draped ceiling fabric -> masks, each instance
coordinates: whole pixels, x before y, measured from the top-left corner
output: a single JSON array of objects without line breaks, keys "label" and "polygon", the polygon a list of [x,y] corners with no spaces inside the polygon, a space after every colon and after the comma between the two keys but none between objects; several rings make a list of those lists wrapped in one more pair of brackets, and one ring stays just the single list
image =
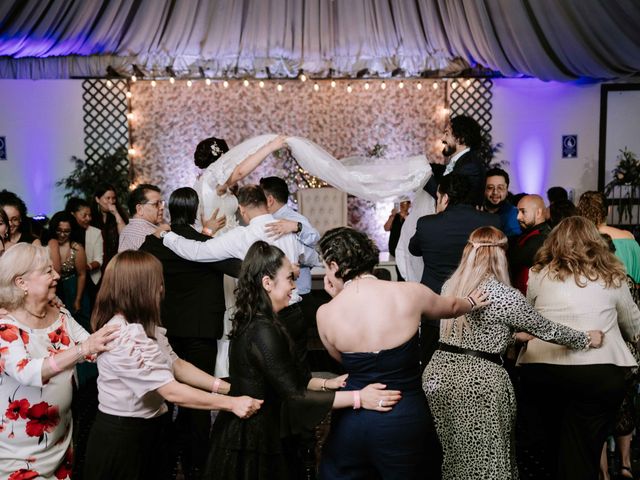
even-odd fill
[{"label": "draped ceiling fabric", "polygon": [[427,72],[443,76],[456,74],[469,67],[485,68],[509,76],[531,76],[546,80],[570,81],[578,79],[607,80],[629,77],[640,73],[640,1],[631,0],[1,0],[0,5],[0,78],[57,78],[105,76],[107,65],[129,76],[133,63],[148,74],[164,76],[167,65],[182,75],[197,75],[199,66],[211,77],[265,76],[284,77],[295,77],[300,69],[314,76],[352,76],[366,68],[371,75],[387,76],[399,67],[407,77]]}]

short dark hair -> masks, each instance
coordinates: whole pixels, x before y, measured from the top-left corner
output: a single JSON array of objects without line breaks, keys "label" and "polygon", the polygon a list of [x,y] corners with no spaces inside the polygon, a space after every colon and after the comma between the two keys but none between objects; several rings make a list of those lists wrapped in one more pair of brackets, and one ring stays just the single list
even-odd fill
[{"label": "short dark hair", "polygon": [[568,193],[566,189],[560,186],[555,186],[547,189],[547,197],[550,204],[562,200],[568,200]]},{"label": "short dark hair", "polygon": [[170,197],[168,206],[172,224],[177,225],[191,225],[195,223],[197,215],[199,200],[197,193],[193,188],[187,187],[183,187],[173,191]]},{"label": "short dark hair", "polygon": [[577,207],[569,200],[559,200],[550,204],[549,209],[549,214],[550,216],[549,223],[552,227],[556,225],[565,218],[573,216],[579,215]]},{"label": "short dark hair", "polygon": [[505,180],[507,187],[509,186],[510,182],[510,178],[507,172],[504,170],[498,167],[494,167],[487,170],[485,178],[487,178],[491,176],[502,176]]},{"label": "short dark hair", "polygon": [[240,188],[237,194],[238,204],[244,207],[258,207],[262,206],[266,207],[267,203],[266,197],[264,192],[259,185],[247,185]]},{"label": "short dark hair", "polygon": [[364,273],[372,273],[379,260],[379,249],[371,239],[365,234],[348,227],[339,227],[327,231],[321,238],[318,243],[318,249],[322,258],[327,264],[335,262],[338,267],[335,276],[345,281],[350,280]]},{"label": "short dark hair", "polygon": [[287,203],[289,196],[289,190],[286,182],[282,178],[274,176],[269,177],[261,178],[259,183],[265,194],[265,196],[272,195],[276,201],[283,204]]},{"label": "short dark hair", "polygon": [[149,191],[155,191],[161,193],[160,188],[154,185],[150,184],[141,184],[133,190],[130,194],[128,202],[128,206],[129,212],[132,216],[136,214],[136,207],[137,205],[145,203],[146,199],[146,193]]},{"label": "short dark hair", "polygon": [[471,182],[467,176],[453,173],[442,177],[438,186],[438,190],[442,195],[446,194],[448,197],[448,204],[451,205],[463,204],[468,205],[475,205],[476,201],[475,196],[475,192],[473,191]]},{"label": "short dark hair", "polygon": [[481,146],[482,138],[482,130],[479,124],[475,120],[468,116],[464,115],[460,115],[450,119],[452,133],[458,141],[473,150],[477,149]]},{"label": "short dark hair", "polygon": [[73,213],[78,212],[82,208],[90,208],[89,202],[85,200],[78,197],[72,197],[66,202],[65,209],[66,212]]},{"label": "short dark hair", "polygon": [[228,146],[225,140],[214,137],[210,137],[202,141],[198,144],[194,153],[194,162],[199,168],[204,169],[214,162],[229,150]]}]

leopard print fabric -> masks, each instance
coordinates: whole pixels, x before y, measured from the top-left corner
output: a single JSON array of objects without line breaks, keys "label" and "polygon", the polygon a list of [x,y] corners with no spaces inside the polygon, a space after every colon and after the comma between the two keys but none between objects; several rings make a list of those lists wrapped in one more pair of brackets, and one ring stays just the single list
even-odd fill
[{"label": "leopard print fabric", "polygon": [[[486,480],[518,479],[518,471],[515,459],[514,430],[516,403],[512,384],[504,368],[488,360],[463,354],[451,353],[437,350],[423,373],[423,388],[426,394],[443,450],[442,479],[447,480]],[[459,336],[454,326],[446,339],[441,329],[441,342],[469,349],[501,354],[505,351],[515,331],[525,331],[542,339],[574,348],[584,348],[588,343],[587,334],[547,320],[536,312],[520,292],[493,279],[487,279],[481,286],[489,295],[490,305],[467,316],[470,328]]]}]

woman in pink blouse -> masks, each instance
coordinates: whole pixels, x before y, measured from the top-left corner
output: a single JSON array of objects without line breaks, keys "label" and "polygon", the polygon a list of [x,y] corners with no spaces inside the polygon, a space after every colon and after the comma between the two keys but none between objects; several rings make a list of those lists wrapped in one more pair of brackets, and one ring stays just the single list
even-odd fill
[{"label": "woman in pink blouse", "polygon": [[52,304],[59,276],[53,268],[46,248],[20,242],[0,257],[0,309],[8,311],[0,317],[0,451],[0,478],[21,479],[41,478],[62,480],[70,477],[73,458],[71,443],[72,431],[71,405],[73,372],[75,365],[87,356],[104,351],[118,327],[109,325],[90,336],[66,311]]},{"label": "woman in pink blouse", "polygon": [[248,418],[259,409],[262,401],[247,396],[235,397],[226,396],[229,390],[229,384],[206,373],[176,356],[168,342],[165,329],[160,326],[160,304],[163,294],[162,266],[154,256],[146,252],[129,250],[117,254],[107,266],[92,317],[92,324],[96,329],[106,325],[119,325],[120,335],[106,356],[101,356],[98,361],[98,388],[99,410],[88,441],[84,479],[159,479],[168,477],[170,470],[167,444],[170,421],[165,399],[179,406],[195,409],[230,411],[241,418]]}]

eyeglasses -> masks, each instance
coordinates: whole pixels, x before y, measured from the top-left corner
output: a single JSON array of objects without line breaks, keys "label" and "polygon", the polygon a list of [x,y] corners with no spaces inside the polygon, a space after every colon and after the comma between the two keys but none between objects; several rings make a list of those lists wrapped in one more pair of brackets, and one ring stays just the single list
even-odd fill
[{"label": "eyeglasses", "polygon": [[487,185],[486,187],[486,191],[488,192],[495,191],[502,192],[506,192],[507,190],[507,186],[505,185],[496,185],[498,186],[491,185]]},{"label": "eyeglasses", "polygon": [[71,232],[71,230],[66,230],[58,229],[57,228],[56,233],[61,234],[70,234]]},{"label": "eyeglasses", "polygon": [[149,205],[152,206],[156,208],[161,208],[165,206],[165,202],[162,200],[158,200],[160,201],[152,202],[145,202],[141,204],[145,205]]}]

